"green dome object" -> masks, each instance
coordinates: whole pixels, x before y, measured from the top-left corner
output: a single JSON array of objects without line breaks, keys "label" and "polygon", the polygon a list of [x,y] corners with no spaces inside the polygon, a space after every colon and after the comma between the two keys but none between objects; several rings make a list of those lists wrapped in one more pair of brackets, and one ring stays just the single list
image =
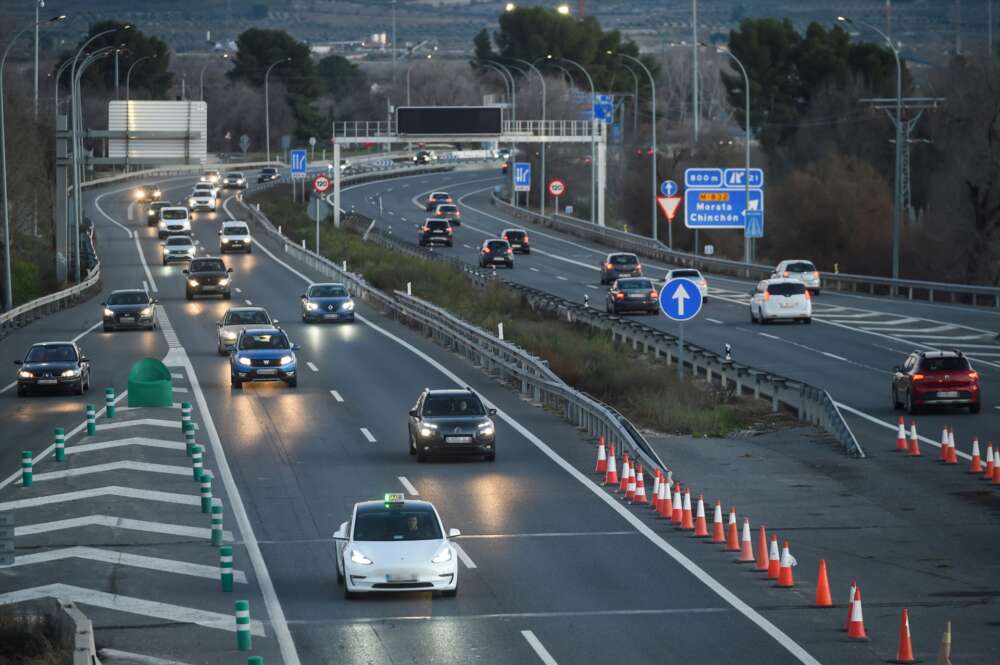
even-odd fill
[{"label": "green dome object", "polygon": [[153,358],[144,358],[135,363],[130,370],[128,380],[128,407],[169,407],[173,405],[172,388],[172,378],[169,370],[160,360]]}]

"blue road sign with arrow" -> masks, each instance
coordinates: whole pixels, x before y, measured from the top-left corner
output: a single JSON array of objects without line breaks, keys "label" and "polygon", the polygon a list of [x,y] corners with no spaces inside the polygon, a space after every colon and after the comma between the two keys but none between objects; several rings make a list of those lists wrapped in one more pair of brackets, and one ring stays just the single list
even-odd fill
[{"label": "blue road sign with arrow", "polygon": [[763,238],[763,233],[764,220],[762,211],[749,211],[746,213],[745,238]]},{"label": "blue road sign with arrow", "polygon": [[514,187],[515,191],[530,191],[531,183],[531,162],[518,162],[514,164]]},{"label": "blue road sign with arrow", "polygon": [[676,182],[672,180],[663,180],[660,185],[660,192],[662,196],[667,197],[672,197],[676,195],[678,190],[678,187]]},{"label": "blue road sign with arrow", "polygon": [[682,322],[694,318],[699,312],[702,306],[703,300],[700,289],[696,283],[686,278],[675,278],[666,282],[660,291],[659,298],[660,308],[667,317],[673,320]]},{"label": "blue road sign with arrow", "polygon": [[293,177],[305,177],[307,166],[307,151],[304,149],[296,149],[291,151],[290,155],[291,165],[290,172]]}]

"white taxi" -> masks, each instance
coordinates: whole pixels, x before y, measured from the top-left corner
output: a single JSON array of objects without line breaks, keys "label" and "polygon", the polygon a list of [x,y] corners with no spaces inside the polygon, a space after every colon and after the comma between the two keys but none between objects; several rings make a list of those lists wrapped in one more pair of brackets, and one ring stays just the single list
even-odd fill
[{"label": "white taxi", "polygon": [[374,500],[356,503],[350,521],[342,523],[333,537],[335,542],[338,582],[344,584],[346,598],[353,599],[364,593],[424,591],[438,592],[447,597],[456,597],[458,588],[457,552],[449,540],[461,536],[459,529],[445,530],[439,515],[431,503],[418,500],[406,500],[403,494],[386,494],[383,501]]}]

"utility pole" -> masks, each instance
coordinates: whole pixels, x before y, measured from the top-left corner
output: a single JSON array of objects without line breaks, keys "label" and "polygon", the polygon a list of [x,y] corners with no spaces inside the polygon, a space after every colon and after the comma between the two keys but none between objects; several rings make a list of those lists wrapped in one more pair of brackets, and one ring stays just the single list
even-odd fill
[{"label": "utility pole", "polygon": [[961,44],[961,0],[955,0],[955,52],[956,56],[961,55],[962,51]]},{"label": "utility pole", "polygon": [[694,143],[696,146],[698,140],[700,121],[699,61],[698,56],[699,42],[698,35],[697,0],[692,0],[692,41],[693,73],[693,121]]},{"label": "utility pole", "polygon": [[397,0],[392,0],[390,1],[392,16],[392,33],[391,37],[392,43],[392,65],[393,87],[394,93],[397,81],[396,72],[396,8]]}]

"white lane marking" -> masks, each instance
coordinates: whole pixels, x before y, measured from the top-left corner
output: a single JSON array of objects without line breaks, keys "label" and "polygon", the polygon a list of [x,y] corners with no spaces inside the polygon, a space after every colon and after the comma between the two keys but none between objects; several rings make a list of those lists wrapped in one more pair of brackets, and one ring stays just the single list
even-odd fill
[{"label": "white lane marking", "polygon": [[157,285],[150,270],[141,247],[138,234],[133,237],[137,251],[139,255],[143,269],[146,275],[147,281],[152,292],[157,294],[158,290]]},{"label": "white lane marking", "polygon": [[633,535],[640,535],[636,531],[623,531],[619,530],[617,531],[570,532],[546,532],[524,533],[492,534],[462,534],[462,540],[479,539],[496,539],[519,538],[554,537],[582,537],[586,536],[597,537]]},{"label": "white lane marking", "polygon": [[[156,618],[181,624],[189,623],[230,632],[236,632],[236,625],[232,614],[224,614],[121,595],[70,585],[57,583],[20,590],[0,595],[0,604],[18,603],[42,598],[53,597],[78,603],[133,614]],[[251,634],[261,637],[266,636],[261,621],[251,619]]]},{"label": "white lane marking", "polygon": [[544,665],[558,665],[556,661],[542,644],[531,630],[522,630],[521,634],[539,658]]},{"label": "white lane marking", "polygon": [[376,439],[367,428],[363,427],[359,429],[363,435],[369,443],[377,443]]},{"label": "white lane marking", "polygon": [[101,199],[108,195],[123,190],[114,190],[105,192],[97,196],[94,200],[94,205],[98,212],[104,216],[110,222],[124,231],[129,238],[136,237],[131,230],[114,219],[104,211],[100,204]]},{"label": "white lane marking", "polygon": [[[191,527],[182,525],[133,519],[107,515],[98,514],[87,516],[19,526],[15,527],[15,536],[27,536],[77,528],[99,526],[117,529],[123,529],[203,540],[208,540],[211,536],[211,530],[207,528]],[[223,534],[224,540],[233,541],[232,532],[227,530]]]},{"label": "white lane marking", "polygon": [[114,665],[118,663],[126,663],[129,665],[190,665],[192,664],[170,659],[166,659],[109,648],[100,648],[98,654],[102,662],[110,665]]},{"label": "white lane marking", "polygon": [[463,247],[467,249],[472,249],[471,245],[463,243]]},{"label": "white lane marking", "polygon": [[344,400],[337,390],[330,390],[330,393],[337,402],[344,402]]},{"label": "white lane marking", "polygon": [[451,544],[455,552],[466,568],[471,569],[478,568],[475,563],[458,543],[451,541]]},{"label": "white lane marking", "polygon": [[176,379],[183,379],[185,378],[183,374],[182,373],[178,373],[174,372],[176,373],[171,373],[171,378]]},{"label": "white lane marking", "polygon": [[89,499],[97,497],[108,496],[119,497],[128,499],[152,501],[185,505],[200,505],[200,497],[195,495],[131,488],[119,486],[105,486],[23,499],[0,502],[0,510],[17,510],[27,508]]},{"label": "white lane marking", "polygon": [[135,210],[136,202],[132,201],[127,207],[127,218],[129,222],[134,221],[134,214]]},{"label": "white lane marking", "polygon": [[[99,327],[102,326],[102,321],[97,322],[73,338],[72,342],[77,342],[85,336]],[[0,388],[0,395],[16,386],[16,381],[14,381]],[[0,485],[1,490],[4,485]]]},{"label": "white lane marking", "polygon": [[540,270],[538,268],[534,267],[529,267],[529,271],[530,270],[534,272],[540,272]]},{"label": "white lane marking", "polygon": [[[14,566],[32,565],[73,558],[78,558],[117,565],[121,565],[177,574],[218,580],[219,572],[218,566],[198,564],[174,560],[133,554],[106,549],[83,546],[76,546],[50,550],[24,555],[17,555]],[[247,580],[245,573],[241,570],[233,569],[234,582],[245,584]]]},{"label": "white lane marking", "polygon": [[[117,440],[68,446],[65,449],[66,454],[77,454],[133,445],[140,445],[150,447],[174,450],[182,450],[186,449],[185,443],[179,441],[175,441],[145,438],[141,437],[129,437],[131,438]],[[178,423],[170,421],[170,427],[175,430]]]},{"label": "white lane marking", "polygon": [[176,393],[187,393],[188,389],[184,387],[174,386],[173,385],[172,390],[172,391]]},{"label": "white lane marking", "polygon": [[559,280],[563,281],[567,281],[569,280],[565,277],[561,275],[557,275],[556,278]]},{"label": "white lane marking", "polygon": [[841,356],[830,353],[829,352],[821,351],[821,354],[836,360],[847,362],[849,360]]},{"label": "white lane marking", "polygon": [[246,305],[251,306],[253,304],[251,300],[247,299],[245,299],[245,301]]},{"label": "white lane marking", "polygon": [[780,341],[781,339],[780,337],[766,333],[760,332],[757,333],[757,334],[766,338],[767,338]]},{"label": "white lane marking", "polygon": [[[726,602],[770,636],[804,665],[822,665],[812,656],[804,648],[669,543],[626,507],[621,506],[619,502],[560,456],[545,443],[513,418],[498,408],[498,415],[543,453],[613,510],[634,528]],[[469,384],[427,354],[361,315],[355,314],[360,322],[398,344],[426,362],[460,387]],[[282,260],[265,247],[260,246],[268,256],[307,283],[312,283],[311,279]],[[497,408],[495,404],[489,403],[489,408]]]},{"label": "white lane marking", "polygon": [[33,474],[33,480],[40,481],[62,479],[119,470],[166,474],[171,475],[190,476],[192,472],[188,466],[167,465],[128,460],[120,460],[118,461],[49,472],[37,473]]},{"label": "white lane marking", "polygon": [[307,366],[310,370],[314,372],[318,372],[318,369],[315,364],[311,362],[307,362]]},{"label": "white lane marking", "polygon": [[723,322],[719,320],[711,318],[706,317],[706,320],[713,323],[718,324],[723,324]]},{"label": "white lane marking", "polygon": [[399,476],[398,479],[403,486],[406,491],[412,496],[419,496],[419,492],[417,490],[409,480],[404,476]]},{"label": "white lane marking", "polygon": [[[898,423],[892,423],[881,420],[862,411],[839,402],[835,402],[836,406],[840,409],[847,411],[872,423],[883,427],[892,431],[898,431]],[[918,435],[919,440],[935,447],[940,448],[941,444],[922,435]],[[971,455],[960,450],[955,449],[957,456],[971,461]]]},{"label": "white lane marking", "polygon": [[235,287],[235,291],[240,294],[242,294],[242,290],[238,287]]},{"label": "white lane marking", "polygon": [[593,290],[598,290],[598,287],[594,285],[590,284],[586,284],[585,286]]}]

